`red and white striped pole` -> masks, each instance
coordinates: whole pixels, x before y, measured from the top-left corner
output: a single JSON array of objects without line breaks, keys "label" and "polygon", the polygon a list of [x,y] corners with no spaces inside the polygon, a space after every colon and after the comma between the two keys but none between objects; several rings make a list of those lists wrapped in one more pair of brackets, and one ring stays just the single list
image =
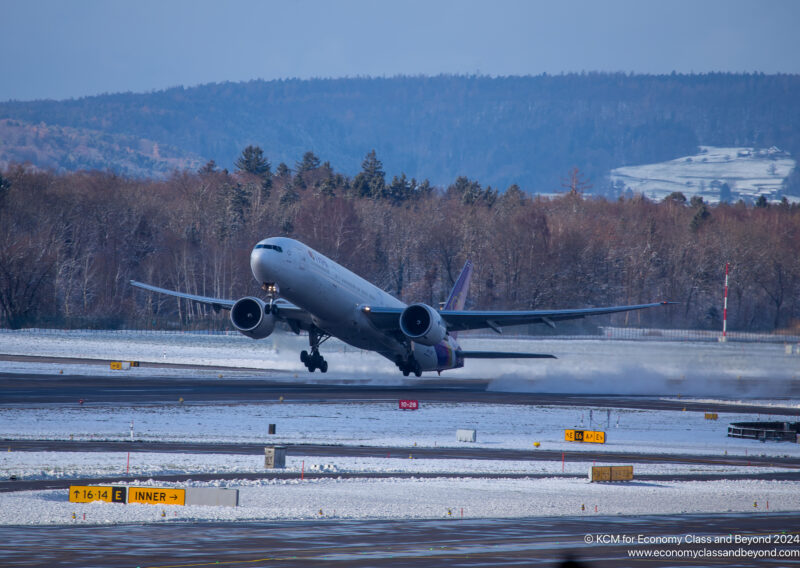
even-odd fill
[{"label": "red and white striped pole", "polygon": [[726,342],[727,328],[727,313],[728,293],[729,271],[729,263],[726,263],[725,270],[724,298],[723,315],[723,326],[721,342]]}]

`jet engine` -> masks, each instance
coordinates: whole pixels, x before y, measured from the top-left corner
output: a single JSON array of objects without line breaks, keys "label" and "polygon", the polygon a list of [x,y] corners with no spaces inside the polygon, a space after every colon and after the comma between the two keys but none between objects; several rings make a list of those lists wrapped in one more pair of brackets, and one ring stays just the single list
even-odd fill
[{"label": "jet engine", "polygon": [[244,297],[235,302],[230,311],[230,318],[233,325],[239,332],[253,339],[262,339],[267,337],[273,332],[275,324],[275,316],[271,313],[267,313],[269,309],[265,302],[257,298],[251,297]]},{"label": "jet engine", "polygon": [[404,309],[400,317],[400,329],[408,338],[418,343],[429,346],[434,346],[441,342],[447,335],[447,328],[439,313],[433,308],[425,304],[420,303],[418,304],[413,304]]}]

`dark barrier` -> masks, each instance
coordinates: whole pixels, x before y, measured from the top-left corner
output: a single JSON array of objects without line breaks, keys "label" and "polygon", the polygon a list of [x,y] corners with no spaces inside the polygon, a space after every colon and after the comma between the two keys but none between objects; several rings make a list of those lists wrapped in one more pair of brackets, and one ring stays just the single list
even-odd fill
[{"label": "dark barrier", "polygon": [[764,441],[784,441],[797,442],[800,434],[800,422],[740,422],[736,423],[731,423],[728,428],[728,437],[754,439]]}]

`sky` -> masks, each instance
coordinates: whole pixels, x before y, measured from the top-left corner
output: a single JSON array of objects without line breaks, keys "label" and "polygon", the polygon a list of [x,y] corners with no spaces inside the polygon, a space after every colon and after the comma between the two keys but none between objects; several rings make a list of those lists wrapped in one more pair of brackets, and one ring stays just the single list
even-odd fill
[{"label": "sky", "polygon": [[743,72],[800,73],[800,2],[793,0],[551,0],[392,0],[272,0],[0,0],[4,28],[0,38],[0,100],[65,99],[112,92],[142,92],[214,82],[291,78],[458,74],[513,75],[591,71],[616,71],[640,73]]}]

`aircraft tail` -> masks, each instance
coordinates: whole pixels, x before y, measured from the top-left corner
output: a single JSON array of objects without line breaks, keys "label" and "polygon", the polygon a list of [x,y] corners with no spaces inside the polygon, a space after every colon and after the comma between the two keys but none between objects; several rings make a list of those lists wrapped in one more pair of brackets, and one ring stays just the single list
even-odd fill
[{"label": "aircraft tail", "polygon": [[463,310],[466,302],[473,269],[473,265],[471,261],[467,260],[444,306],[443,310]]},{"label": "aircraft tail", "polygon": [[[473,265],[471,261],[467,260],[443,308],[446,311],[459,311],[464,309],[473,271]],[[457,332],[450,333],[454,338],[457,337]]]}]

